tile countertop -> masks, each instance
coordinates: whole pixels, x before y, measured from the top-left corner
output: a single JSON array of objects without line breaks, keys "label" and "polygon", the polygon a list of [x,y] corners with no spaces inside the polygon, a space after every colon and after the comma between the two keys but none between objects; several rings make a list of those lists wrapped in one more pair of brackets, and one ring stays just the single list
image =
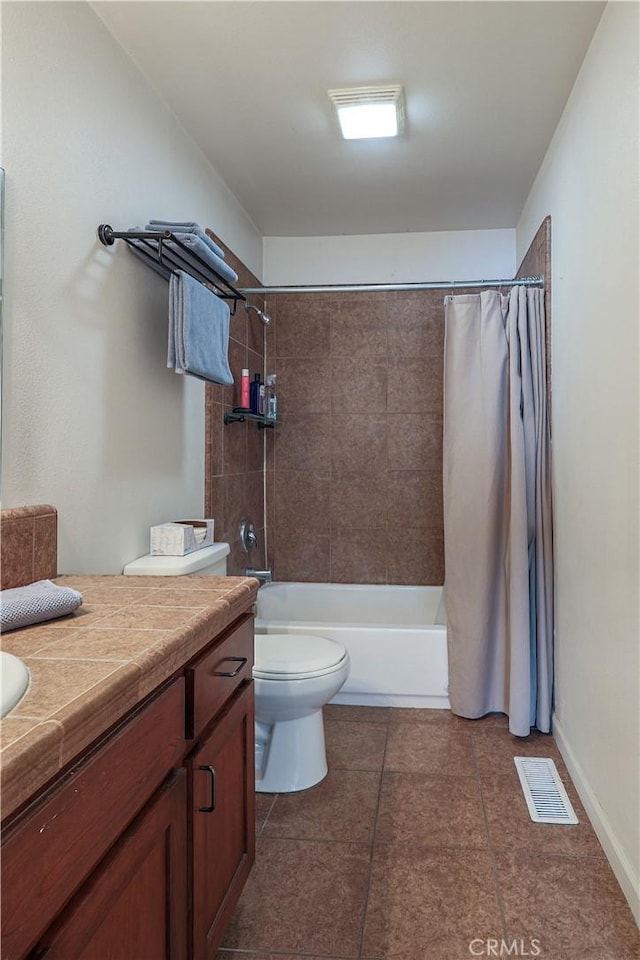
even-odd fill
[{"label": "tile countertop", "polygon": [[81,591],[84,603],[73,615],[6,633],[2,637],[2,648],[24,660],[32,675],[27,695],[0,722],[0,771],[2,783],[2,819],[6,818],[119,719],[198,653],[208,643],[248,609],[257,597],[258,581],[242,577],[168,577],[71,575],[57,578],[55,582]]}]

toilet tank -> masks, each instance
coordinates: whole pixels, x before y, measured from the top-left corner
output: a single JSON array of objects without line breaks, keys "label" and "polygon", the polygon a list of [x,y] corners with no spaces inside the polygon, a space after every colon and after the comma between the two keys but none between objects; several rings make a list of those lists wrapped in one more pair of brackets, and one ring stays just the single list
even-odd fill
[{"label": "toilet tank", "polygon": [[220,542],[200,549],[183,556],[153,556],[148,554],[126,564],[122,574],[132,576],[171,576],[194,575],[227,576],[227,557],[230,552],[229,544]]}]

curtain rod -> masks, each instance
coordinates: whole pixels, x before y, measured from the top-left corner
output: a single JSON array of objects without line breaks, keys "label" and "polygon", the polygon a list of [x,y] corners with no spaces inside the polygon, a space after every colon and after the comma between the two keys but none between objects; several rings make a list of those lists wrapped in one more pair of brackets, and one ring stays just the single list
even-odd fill
[{"label": "curtain rod", "polygon": [[270,286],[246,288],[241,288],[240,292],[245,295],[260,294],[288,294],[305,293],[398,291],[450,289],[475,287],[495,287],[519,285],[526,286],[544,286],[544,276],[496,280],[445,281],[414,283],[390,284],[321,285],[315,286]]}]

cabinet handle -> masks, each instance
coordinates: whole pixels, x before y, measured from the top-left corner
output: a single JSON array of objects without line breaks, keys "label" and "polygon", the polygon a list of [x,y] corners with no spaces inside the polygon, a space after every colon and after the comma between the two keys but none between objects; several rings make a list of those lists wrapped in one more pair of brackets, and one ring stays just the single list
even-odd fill
[{"label": "cabinet handle", "polygon": [[248,662],[248,658],[242,657],[227,657],[223,660],[240,663],[234,671],[213,671],[211,675],[221,677],[229,677],[231,678],[237,676]]},{"label": "cabinet handle", "polygon": [[199,812],[207,813],[214,812],[216,805],[216,771],[212,765],[200,765],[198,770],[209,772],[211,779],[211,801],[209,806],[199,806]]}]

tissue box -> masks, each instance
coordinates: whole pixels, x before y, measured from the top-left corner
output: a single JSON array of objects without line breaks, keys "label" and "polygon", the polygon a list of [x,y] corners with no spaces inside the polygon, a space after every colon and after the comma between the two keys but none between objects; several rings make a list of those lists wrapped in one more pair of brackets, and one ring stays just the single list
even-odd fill
[{"label": "tissue box", "polygon": [[180,520],[165,523],[150,527],[150,555],[155,556],[183,556],[202,548],[210,546],[214,543],[214,519],[204,519],[202,520]]}]

